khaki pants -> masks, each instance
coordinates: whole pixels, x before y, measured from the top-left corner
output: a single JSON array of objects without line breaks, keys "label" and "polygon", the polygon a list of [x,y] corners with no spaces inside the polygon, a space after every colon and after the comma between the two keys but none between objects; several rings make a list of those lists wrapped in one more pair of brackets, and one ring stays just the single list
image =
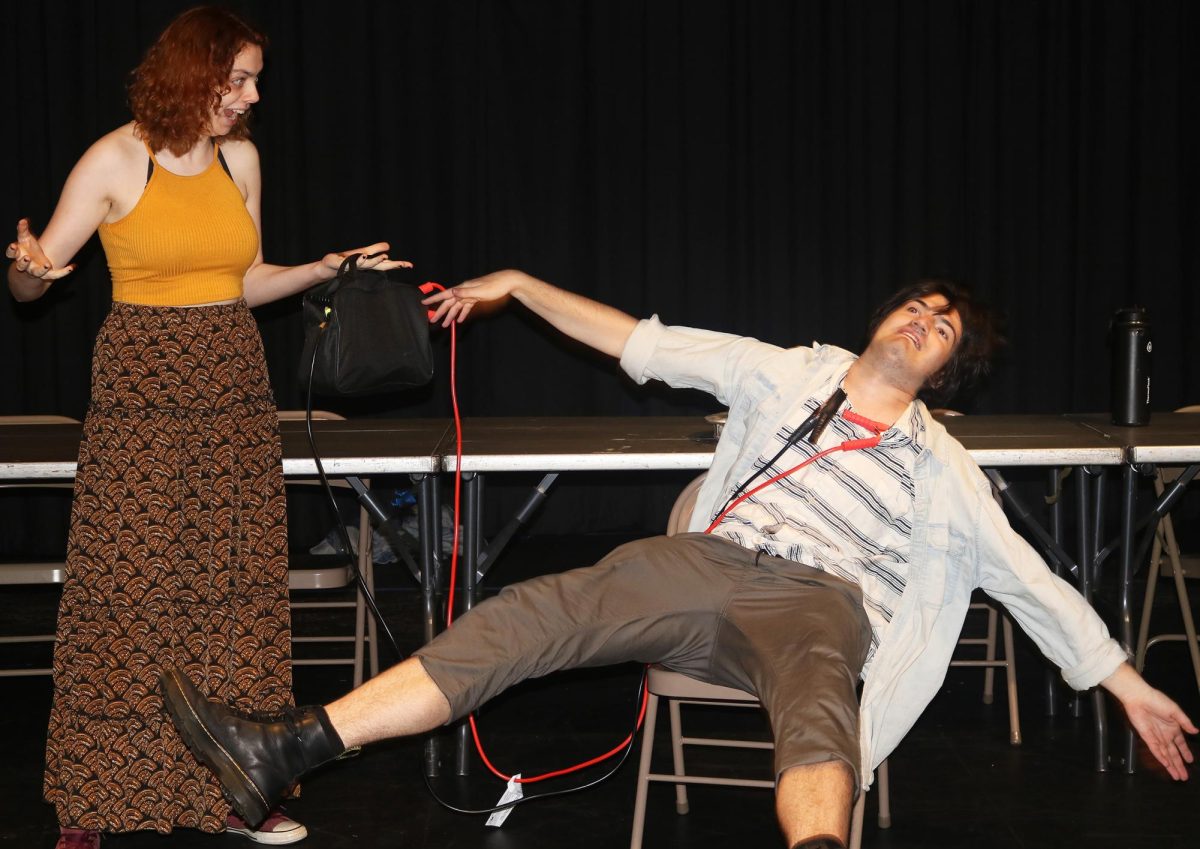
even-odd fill
[{"label": "khaki pants", "polygon": [[699,533],[641,540],[619,547],[596,565],[514,584],[461,617],[453,626],[415,654],[450,703],[453,718],[457,720],[516,682],[562,669],[628,662],[656,663],[699,679],[756,693],[769,716],[775,740],[776,775],[790,767],[842,758],[857,776],[859,764],[857,682],[872,636],[858,587],[832,575],[788,560],[756,554],[724,539]]}]

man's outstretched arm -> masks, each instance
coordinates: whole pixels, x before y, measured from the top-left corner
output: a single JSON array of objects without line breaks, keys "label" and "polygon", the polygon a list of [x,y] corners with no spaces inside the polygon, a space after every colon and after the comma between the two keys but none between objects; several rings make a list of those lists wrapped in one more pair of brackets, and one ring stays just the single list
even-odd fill
[{"label": "man's outstretched arm", "polygon": [[463,321],[477,304],[500,301],[512,296],[566,335],[613,357],[619,357],[638,320],[614,308],[559,288],[519,271],[505,270],[464,282],[448,290],[434,294],[424,300],[425,305],[437,307],[431,321],[445,326]]},{"label": "man's outstretched arm", "polygon": [[1198,730],[1178,705],[1163,693],[1152,687],[1139,675],[1129,663],[1125,662],[1120,665],[1114,673],[1102,681],[1101,685],[1120,701],[1132,726],[1143,739],[1151,752],[1175,780],[1187,780],[1187,765],[1194,761],[1184,734],[1196,734]]}]

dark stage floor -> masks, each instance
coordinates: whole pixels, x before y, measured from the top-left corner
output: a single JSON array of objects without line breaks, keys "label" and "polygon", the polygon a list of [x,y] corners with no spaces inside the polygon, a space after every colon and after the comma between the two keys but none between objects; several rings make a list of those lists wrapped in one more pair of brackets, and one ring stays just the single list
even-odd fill
[{"label": "dark stage floor", "polygon": [[[869,796],[864,846],[883,849],[1086,847],[1101,849],[1195,849],[1200,840],[1200,769],[1192,768],[1192,782],[1174,785],[1155,767],[1131,775],[1093,771],[1091,715],[1046,717],[1043,666],[1024,643],[1019,648],[1023,746],[1010,747],[1003,684],[998,681],[995,705],[980,704],[981,670],[951,668],[942,692],[892,759],[893,826],[882,832],[875,823],[875,799]],[[628,844],[638,749],[615,776],[594,789],[518,808],[501,829],[485,827],[482,817],[451,813],[434,802],[420,774],[422,741],[399,741],[371,747],[356,759],[329,765],[311,777],[288,810],[311,830],[306,847],[487,847],[491,849],[623,847]],[[616,744],[631,724],[639,670],[625,667],[564,675],[525,685],[491,704],[480,719],[490,755],[501,769],[538,772],[589,757]],[[52,810],[40,800],[41,760],[50,690],[47,678],[15,678],[0,682],[5,697],[0,726],[6,762],[0,773],[0,847],[51,849],[57,832]],[[671,789],[664,785],[651,788],[645,846],[781,847],[769,793],[759,790],[693,787],[690,815],[675,815]],[[562,566],[583,565],[619,541],[611,538],[562,539],[534,538],[517,543],[501,563],[506,579],[534,572],[550,561]],[[3,630],[31,633],[52,629],[55,590],[0,588]],[[1200,702],[1181,646],[1157,648],[1147,675],[1200,720]],[[243,838],[178,831],[167,838],[149,834],[105,837],[105,847],[130,849],[251,846]],[[491,805],[503,789],[472,757],[472,776],[436,779],[438,792],[466,808]],[[404,646],[415,647],[419,632],[418,597],[414,590],[399,586],[380,591],[381,602]],[[298,668],[295,687],[300,702],[325,701],[346,691],[351,676],[343,666]],[[1169,623],[1173,598],[1169,589],[1162,594],[1159,619]],[[6,662],[44,660],[5,646]],[[740,764],[751,773],[759,756]],[[298,632],[310,627],[310,619],[300,618]],[[746,723],[738,716],[714,720]]]}]

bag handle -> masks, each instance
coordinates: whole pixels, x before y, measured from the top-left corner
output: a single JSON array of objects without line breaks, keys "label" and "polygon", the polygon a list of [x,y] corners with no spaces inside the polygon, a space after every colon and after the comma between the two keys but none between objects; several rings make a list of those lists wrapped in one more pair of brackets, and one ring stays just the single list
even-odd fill
[{"label": "bag handle", "polygon": [[348,256],[343,260],[335,277],[331,282],[323,294],[327,298],[332,296],[340,286],[343,280],[351,276],[356,266],[356,262],[363,255],[360,253],[355,253]]}]

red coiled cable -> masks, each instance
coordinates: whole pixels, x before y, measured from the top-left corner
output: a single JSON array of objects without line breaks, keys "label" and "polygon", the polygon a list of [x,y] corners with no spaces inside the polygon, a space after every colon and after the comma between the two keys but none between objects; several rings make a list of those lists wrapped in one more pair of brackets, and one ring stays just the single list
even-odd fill
[{"label": "red coiled cable", "polygon": [[[458,568],[462,466],[462,425],[457,393],[457,323],[451,323],[450,368],[450,387],[456,438],[456,461],[454,495],[454,526],[446,618],[447,628],[454,622],[454,603]],[[648,688],[643,684],[641,701],[635,729],[619,744],[607,752],[574,765],[533,776],[517,778],[516,783],[529,784],[577,772],[616,756],[632,744],[634,735],[643,723],[648,701]],[[484,750],[475,716],[472,712],[468,719],[476,749],[481,759],[490,772],[506,782],[513,780],[512,776],[504,773],[494,766]],[[445,288],[435,283],[427,283],[419,288],[426,294]]]}]

